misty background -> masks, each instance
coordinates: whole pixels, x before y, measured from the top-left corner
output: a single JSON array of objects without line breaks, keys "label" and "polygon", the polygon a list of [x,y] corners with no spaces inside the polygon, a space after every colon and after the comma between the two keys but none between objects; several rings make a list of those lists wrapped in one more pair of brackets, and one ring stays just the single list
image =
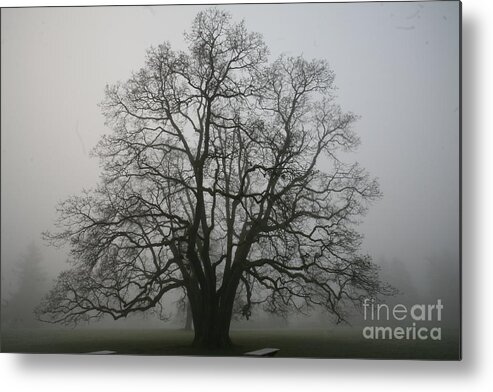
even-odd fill
[{"label": "misty background", "polygon": [[[459,4],[451,2],[328,4],[233,5],[218,7],[229,11],[235,20],[245,19],[248,30],[262,33],[273,60],[282,53],[327,59],[336,76],[337,102],[346,110],[362,116],[354,126],[362,141],[359,149],[347,157],[347,161],[357,161],[379,180],[384,197],[372,205],[358,229],[365,236],[363,248],[382,268],[382,277],[401,291],[398,296],[388,299],[389,303],[434,303],[441,297],[446,321],[450,327],[458,327],[459,291]],[[206,6],[187,6],[3,9],[1,16],[1,275],[2,323],[29,327],[38,325],[30,313],[60,271],[70,266],[66,263],[68,250],[48,247],[41,239],[41,232],[54,230],[57,203],[97,184],[100,171],[97,159],[90,157],[90,152],[102,135],[108,131],[97,104],[102,100],[105,85],[125,80],[144,64],[145,49],[168,40],[174,49],[185,49],[183,36],[198,11]],[[330,327],[326,318],[317,313],[308,318],[294,317],[286,322],[260,313],[248,322],[235,323],[237,327],[298,326]],[[129,320],[105,321],[104,326],[156,327],[164,324],[160,320],[135,316]],[[182,326],[184,318],[171,299],[168,326]],[[353,319],[355,323],[362,322],[360,314]]]}]

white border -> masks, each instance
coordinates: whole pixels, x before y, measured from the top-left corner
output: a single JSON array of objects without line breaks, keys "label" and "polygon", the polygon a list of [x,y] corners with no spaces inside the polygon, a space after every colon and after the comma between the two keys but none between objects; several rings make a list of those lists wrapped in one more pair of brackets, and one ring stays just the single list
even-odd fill
[{"label": "white border", "polygon": [[[493,309],[491,305],[493,266],[491,247],[491,236],[493,217],[493,185],[491,181],[493,170],[493,126],[490,113],[493,101],[492,60],[493,24],[491,20],[493,2],[481,0],[463,0],[463,298],[463,362],[335,360],[286,359],[258,360],[235,358],[131,357],[116,357],[61,355],[24,355],[0,354],[0,388],[5,391],[119,391],[159,391],[218,390],[252,391],[261,390],[284,391],[386,391],[487,391],[493,384],[491,362],[493,350]],[[48,1],[0,0],[0,6],[81,5],[102,4],[92,1]],[[163,1],[104,1],[104,4],[163,4]],[[180,1],[180,3],[209,3],[206,1]]]}]

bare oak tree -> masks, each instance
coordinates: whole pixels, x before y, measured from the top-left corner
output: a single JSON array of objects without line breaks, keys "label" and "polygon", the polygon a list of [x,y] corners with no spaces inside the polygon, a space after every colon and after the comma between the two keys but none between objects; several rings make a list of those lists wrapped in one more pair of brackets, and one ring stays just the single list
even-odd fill
[{"label": "bare oak tree", "polygon": [[334,75],[325,61],[282,56],[269,64],[267,49],[260,34],[248,32],[243,23],[234,23],[228,14],[215,8],[197,14],[187,38],[188,52],[175,51],[166,43],[148,51],[145,65],[126,82],[107,87],[102,109],[113,132],[102,139],[95,151],[103,163],[101,183],[98,188],[67,200],[59,206],[58,232],[46,235],[54,245],[70,244],[73,268],[60,275],[54,288],[39,310],[41,317],[51,322],[72,323],[108,315],[117,320],[135,311],[143,311],[163,306],[163,297],[173,291],[186,291],[192,311],[196,345],[214,347],[229,345],[230,320],[235,312],[249,318],[252,306],[258,305],[269,311],[284,314],[316,305],[323,307],[340,321],[345,320],[347,304],[358,305],[363,297],[390,293],[391,289],[379,281],[376,267],[368,256],[359,254],[361,238],[354,228],[370,202],[380,196],[378,184],[359,165],[342,163],[341,153],[355,149],[359,141],[351,128],[355,115],[343,112],[334,101]]}]

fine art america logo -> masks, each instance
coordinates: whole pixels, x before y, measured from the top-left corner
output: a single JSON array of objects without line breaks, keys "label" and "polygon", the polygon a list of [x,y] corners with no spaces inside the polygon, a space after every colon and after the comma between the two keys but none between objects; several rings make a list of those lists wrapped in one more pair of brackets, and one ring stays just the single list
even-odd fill
[{"label": "fine art america logo", "polygon": [[[416,304],[409,306],[398,304],[391,306],[384,304],[379,304],[372,298],[366,298],[363,303],[363,312],[365,322],[372,322],[373,325],[368,325],[363,328],[362,334],[365,339],[385,339],[408,340],[441,340],[441,327],[439,326],[442,319],[442,312],[444,307],[440,298],[433,304]],[[390,323],[394,326],[387,326],[375,325],[381,323]],[[422,325],[425,321],[427,326]]]}]

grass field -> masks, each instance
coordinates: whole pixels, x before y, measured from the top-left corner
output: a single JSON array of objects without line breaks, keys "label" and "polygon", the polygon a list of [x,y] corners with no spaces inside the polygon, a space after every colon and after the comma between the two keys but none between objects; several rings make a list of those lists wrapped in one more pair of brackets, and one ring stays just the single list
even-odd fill
[{"label": "grass field", "polygon": [[1,330],[1,352],[36,353],[86,353],[105,350],[114,351],[119,354],[156,355],[181,355],[240,356],[249,351],[267,347],[279,348],[278,357],[360,358],[403,359],[438,359],[453,360],[459,358],[458,334],[445,333],[441,341],[397,340],[365,340],[358,329],[346,329],[322,330],[250,330],[232,331],[231,336],[235,346],[225,350],[204,350],[191,347],[193,332],[166,329],[132,330],[87,329],[59,330],[44,329],[32,330]]}]

